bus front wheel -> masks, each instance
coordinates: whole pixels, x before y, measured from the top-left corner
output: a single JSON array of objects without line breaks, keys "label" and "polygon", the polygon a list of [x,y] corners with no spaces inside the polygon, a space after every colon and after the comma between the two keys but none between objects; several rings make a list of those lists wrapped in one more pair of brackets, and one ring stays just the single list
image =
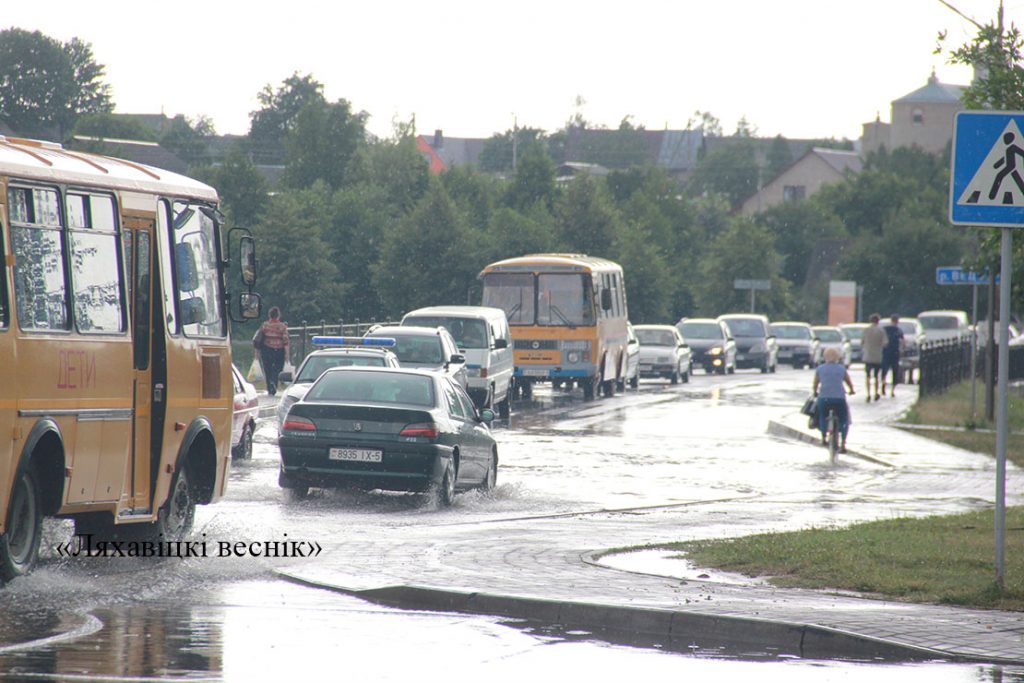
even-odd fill
[{"label": "bus front wheel", "polygon": [[11,494],[5,533],[0,536],[0,583],[9,581],[30,572],[37,560],[42,531],[41,496],[33,475],[29,468],[23,468],[16,478]]},{"label": "bus front wheel", "polygon": [[187,466],[180,466],[172,483],[170,494],[167,500],[159,510],[158,515],[156,533],[167,540],[182,540],[192,528],[196,503],[195,493],[191,484]]}]

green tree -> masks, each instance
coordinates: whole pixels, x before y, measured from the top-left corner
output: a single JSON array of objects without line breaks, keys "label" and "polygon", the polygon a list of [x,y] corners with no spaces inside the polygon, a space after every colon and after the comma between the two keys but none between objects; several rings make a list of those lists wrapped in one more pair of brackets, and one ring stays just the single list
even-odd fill
[{"label": "green tree", "polygon": [[752,139],[744,137],[735,139],[709,153],[698,162],[688,187],[691,196],[719,194],[725,197],[733,208],[737,208],[758,189],[759,168],[756,158],[756,148]]},{"label": "green tree", "polygon": [[482,236],[468,227],[439,180],[431,179],[429,189],[409,214],[388,230],[381,245],[379,260],[374,268],[374,282],[388,312],[396,314],[418,307],[434,304],[458,304],[466,302],[470,287],[475,285],[475,277],[484,264],[478,253],[467,251],[466,245],[478,244]]},{"label": "green tree", "polygon": [[390,140],[379,140],[366,144],[359,144],[355,153],[347,166],[344,179],[345,185],[363,185],[383,189],[390,200],[395,215],[403,214],[410,210],[427,191],[429,183],[429,165],[417,148],[414,135],[406,130]]},{"label": "green tree", "polygon": [[157,142],[157,137],[152,130],[136,119],[104,112],[104,113],[82,115],[76,122],[72,134],[100,138]]},{"label": "green tree", "polygon": [[345,183],[349,163],[365,140],[365,123],[368,115],[364,112],[353,113],[349,102],[342,99],[334,103],[312,102],[300,110],[285,138],[286,167],[282,180],[288,186],[298,188],[307,187],[319,179],[335,190]]},{"label": "green tree", "polygon": [[557,246],[553,217],[542,204],[538,203],[526,211],[522,212],[506,207],[496,209],[491,218],[487,231],[487,243],[492,247],[487,253],[487,262],[534,253],[548,253],[557,250]]},{"label": "green tree", "polygon": [[222,207],[231,222],[236,226],[251,228],[262,220],[269,201],[269,190],[268,183],[246,154],[243,145],[237,144],[232,146],[219,165],[196,168],[196,176],[214,186],[217,190],[222,202]]},{"label": "green tree", "polygon": [[330,192],[324,183],[317,183],[308,189],[278,194],[272,197],[267,209],[254,230],[258,243],[261,266],[259,287],[267,304],[280,306],[286,320],[295,325],[303,321],[337,320],[340,315],[342,302],[347,289],[339,281],[339,271],[324,238],[324,232],[330,221]]},{"label": "green tree", "polygon": [[839,218],[818,202],[786,202],[770,208],[755,217],[756,222],[767,229],[774,238],[774,243],[782,258],[780,275],[799,287],[805,284],[815,251],[823,240],[834,240],[846,237],[846,230]]},{"label": "green tree", "polygon": [[559,240],[570,250],[594,256],[605,257],[609,254],[620,223],[620,217],[602,185],[598,180],[582,174],[574,178],[556,203],[555,211]]},{"label": "green tree", "polygon": [[506,191],[504,202],[507,206],[520,210],[525,209],[540,201],[549,210],[553,207],[556,193],[554,164],[541,145],[532,145],[527,149],[518,165],[514,176]]},{"label": "green tree", "polygon": [[284,142],[286,137],[296,126],[300,112],[309,104],[326,104],[322,85],[310,75],[301,76],[296,72],[285,80],[276,90],[268,83],[257,95],[257,100],[261,106],[258,110],[251,112],[249,138],[255,160],[259,163],[279,163],[284,154]]},{"label": "green tree", "polygon": [[102,82],[104,67],[95,62],[90,44],[74,38],[64,44],[37,31],[31,32],[15,28],[0,31],[0,117],[14,130],[24,135],[43,137],[53,136],[62,142],[81,115],[110,112],[113,108],[110,96],[110,86]]},{"label": "green tree", "polygon": [[731,221],[727,229],[711,243],[698,267],[702,279],[694,287],[696,310],[703,315],[716,315],[726,312],[741,312],[750,310],[749,291],[733,289],[735,280],[770,280],[771,290],[756,292],[757,312],[766,314],[770,317],[783,317],[788,311],[791,284],[780,275],[782,260],[775,248],[772,236],[765,228],[746,218],[737,217]]},{"label": "green tree", "polygon": [[494,178],[488,175],[476,172],[469,166],[455,166],[442,174],[440,178],[452,200],[463,214],[469,225],[481,228],[489,224],[499,198],[500,186]]},{"label": "green tree", "polygon": [[792,164],[794,160],[790,144],[782,135],[777,135],[772,141],[768,149],[766,157],[766,166],[764,174],[765,182],[774,179],[781,172]]},{"label": "green tree", "polygon": [[201,116],[195,119],[190,119],[182,115],[178,115],[171,120],[169,126],[160,137],[159,141],[161,146],[172,151],[192,166],[204,163],[209,160],[208,145],[208,139],[217,134],[212,121],[209,117]]},{"label": "green tree", "polygon": [[494,134],[485,142],[478,159],[480,170],[494,173],[498,172],[502,173],[514,170],[513,159],[518,166],[518,160],[525,151],[535,145],[544,146],[545,142],[544,130],[526,127],[506,131],[500,134]]},{"label": "green tree", "polygon": [[612,256],[623,268],[623,276],[627,289],[629,317],[635,323],[673,323],[678,319],[674,314],[673,288],[666,285],[672,280],[670,267],[663,250],[649,232],[637,223],[628,223],[616,236]]}]

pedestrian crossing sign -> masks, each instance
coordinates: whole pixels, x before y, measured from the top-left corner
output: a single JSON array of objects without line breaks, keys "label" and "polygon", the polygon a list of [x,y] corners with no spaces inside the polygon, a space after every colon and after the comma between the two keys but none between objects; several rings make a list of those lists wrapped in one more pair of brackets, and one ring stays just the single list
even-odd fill
[{"label": "pedestrian crossing sign", "polygon": [[957,114],[954,123],[950,196],[950,220],[953,224],[994,227],[1024,227],[1024,112],[963,111]]}]

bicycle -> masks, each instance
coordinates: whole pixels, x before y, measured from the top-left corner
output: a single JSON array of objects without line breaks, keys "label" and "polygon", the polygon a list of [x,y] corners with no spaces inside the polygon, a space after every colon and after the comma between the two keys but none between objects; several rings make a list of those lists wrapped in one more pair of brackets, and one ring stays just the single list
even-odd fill
[{"label": "bicycle", "polygon": [[[837,453],[841,452],[845,452],[845,446],[840,446],[840,427],[839,418],[835,405],[828,405],[826,417],[826,434],[825,438],[831,464],[836,464],[837,460]],[[854,391],[848,391],[848,395],[853,395]]]}]

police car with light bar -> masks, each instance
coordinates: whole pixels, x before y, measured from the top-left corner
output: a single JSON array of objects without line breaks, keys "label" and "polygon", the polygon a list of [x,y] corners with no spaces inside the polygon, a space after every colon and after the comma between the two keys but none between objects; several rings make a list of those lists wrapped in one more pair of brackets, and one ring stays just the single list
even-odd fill
[{"label": "police car with light bar", "polygon": [[281,395],[277,410],[278,426],[282,425],[291,406],[302,398],[323,372],[331,368],[351,366],[364,367],[399,367],[399,361],[393,350],[396,343],[394,338],[379,338],[332,336],[313,336],[312,345],[322,347],[308,354],[294,374],[286,372],[280,374],[280,381],[290,385]]}]

